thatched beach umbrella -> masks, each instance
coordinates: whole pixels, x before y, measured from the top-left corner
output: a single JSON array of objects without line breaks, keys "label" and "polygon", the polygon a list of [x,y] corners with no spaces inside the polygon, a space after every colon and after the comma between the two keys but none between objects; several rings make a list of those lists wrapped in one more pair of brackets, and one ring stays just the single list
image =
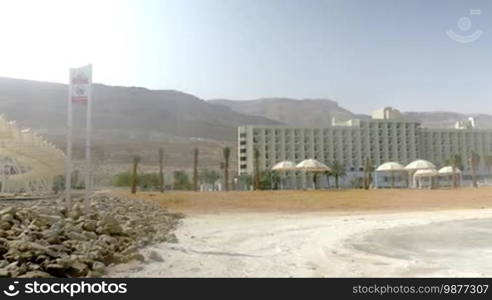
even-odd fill
[{"label": "thatched beach umbrella", "polygon": [[294,162],[288,161],[283,161],[274,165],[271,169],[273,171],[294,171],[296,170],[296,166]]},{"label": "thatched beach umbrella", "polygon": [[[296,167],[295,163],[290,161],[283,161],[274,165],[271,169],[272,171],[281,172],[297,171]],[[283,184],[281,180],[281,189],[283,189]]]},{"label": "thatched beach umbrella", "polygon": [[332,171],[329,167],[322,163],[314,159],[307,159],[296,165],[297,170],[301,170],[301,171],[313,173],[313,185],[314,189],[316,188],[315,183],[315,173],[322,173]]}]

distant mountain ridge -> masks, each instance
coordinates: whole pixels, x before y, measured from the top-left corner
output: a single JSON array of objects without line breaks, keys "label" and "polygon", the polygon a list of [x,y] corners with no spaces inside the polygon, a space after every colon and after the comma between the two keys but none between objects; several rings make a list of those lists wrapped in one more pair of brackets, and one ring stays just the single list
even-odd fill
[{"label": "distant mountain ridge", "polygon": [[[204,162],[213,161],[216,166],[221,159],[221,148],[226,145],[235,150],[237,127],[241,125],[282,125],[312,127],[330,127],[332,117],[342,120],[353,118],[369,118],[369,116],[354,114],[331,99],[309,99],[299,100],[288,98],[267,98],[247,101],[217,100],[206,101],[195,96],[174,90],[151,90],[146,88],[113,86],[94,84],[93,127],[94,147],[101,152],[100,157],[108,157],[116,162],[129,161],[130,155],[143,154],[150,158],[155,156],[156,147],[163,145],[168,149],[169,163],[179,166],[188,166],[192,147],[200,147],[200,154]],[[8,119],[17,121],[20,127],[31,128],[55,142],[61,149],[65,149],[65,143],[67,111],[67,86],[63,84],[4,78],[0,77],[0,113],[5,114]],[[454,122],[466,119],[471,115],[445,112],[407,112],[405,116],[419,121],[426,127],[452,127]],[[85,137],[85,106],[74,105],[75,144],[79,151],[75,150],[76,157],[83,157],[82,144]],[[475,117],[479,126],[483,128],[492,128],[492,116],[478,113]]]},{"label": "distant mountain ridge", "polygon": [[209,100],[209,102],[226,106],[233,110],[244,114],[260,116],[293,126],[311,127],[314,126],[322,127],[331,126],[331,120],[333,116],[339,119],[348,119],[357,117],[353,113],[339,106],[337,102],[329,99],[307,99],[299,100],[288,98],[262,98],[264,99],[238,101],[219,99],[213,100]]},{"label": "distant mountain ridge", "polygon": [[455,122],[464,120],[470,117],[474,117],[478,128],[487,129],[492,129],[492,116],[485,114],[466,114],[450,112],[440,112],[405,112],[404,114],[407,118],[418,121],[424,126],[432,128],[453,128],[455,123]]},{"label": "distant mountain ridge", "polygon": [[[247,115],[232,111],[228,107],[207,102],[192,95],[172,90],[150,90],[143,88],[109,86],[98,84],[94,84],[93,122],[94,134],[103,139],[128,139],[145,140],[153,136],[157,138],[169,136],[184,137],[193,137],[223,140],[233,140],[236,133],[236,127],[243,124],[279,124],[279,122],[267,119],[263,117]],[[0,78],[0,113],[4,113],[10,119],[18,121],[22,126],[32,128],[45,134],[62,135],[66,133],[66,120],[67,86],[63,84],[41,82],[4,78]],[[84,128],[85,106],[74,104],[74,118],[77,138],[84,135]]]},{"label": "distant mountain ridge", "polygon": [[[333,117],[343,121],[353,118],[365,119],[369,119],[370,115],[359,114],[355,114],[344,108],[339,106],[338,102],[328,99],[310,99],[298,100],[287,98],[264,98],[255,100],[240,100],[242,101],[219,99],[209,100],[209,102],[226,106],[233,110],[244,114],[261,116],[284,123],[291,126],[314,127],[324,127],[331,126],[331,121]],[[420,122],[423,126],[433,128],[453,128],[455,122],[467,119],[469,117],[474,117],[479,128],[492,128],[492,116],[485,114],[466,114],[450,112],[403,112],[406,119]]]}]

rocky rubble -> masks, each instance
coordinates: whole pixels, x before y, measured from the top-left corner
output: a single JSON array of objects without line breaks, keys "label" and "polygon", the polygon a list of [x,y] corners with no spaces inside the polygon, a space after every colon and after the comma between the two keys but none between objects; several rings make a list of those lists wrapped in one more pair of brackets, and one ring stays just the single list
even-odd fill
[{"label": "rocky rubble", "polygon": [[138,249],[150,244],[162,242],[176,242],[176,238],[172,232],[183,215],[170,213],[158,206],[142,200],[125,199],[103,194],[93,196],[89,214],[83,214],[83,203],[76,201],[70,211],[65,210],[62,200],[42,200],[26,202],[0,203],[0,277],[26,277],[33,278],[56,277],[99,277],[104,275],[106,266],[136,260],[145,261],[144,257],[139,253]]}]

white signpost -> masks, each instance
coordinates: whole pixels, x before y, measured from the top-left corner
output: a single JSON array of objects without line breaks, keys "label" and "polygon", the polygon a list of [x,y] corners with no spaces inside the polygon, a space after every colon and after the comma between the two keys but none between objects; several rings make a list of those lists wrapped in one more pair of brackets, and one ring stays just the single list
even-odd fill
[{"label": "white signpost", "polygon": [[91,114],[92,108],[92,65],[88,65],[80,68],[70,68],[69,87],[67,127],[68,128],[67,137],[67,149],[66,176],[65,180],[67,208],[70,209],[72,204],[71,199],[71,175],[73,170],[72,161],[72,143],[73,121],[73,103],[78,104],[87,105],[86,116],[86,150],[85,195],[85,208],[87,212],[90,204],[89,200],[91,185],[91,126],[92,118]]}]

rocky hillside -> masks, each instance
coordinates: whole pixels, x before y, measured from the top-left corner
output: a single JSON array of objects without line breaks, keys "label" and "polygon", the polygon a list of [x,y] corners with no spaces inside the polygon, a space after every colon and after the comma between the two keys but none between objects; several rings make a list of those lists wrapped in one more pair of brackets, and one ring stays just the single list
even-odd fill
[{"label": "rocky hillside", "polygon": [[[144,88],[126,87],[118,87],[95,84],[93,92],[94,96],[93,123],[95,136],[106,140],[135,140],[139,141],[154,140],[160,140],[170,137],[194,137],[221,140],[231,140],[235,138],[237,126],[244,124],[277,124],[279,123],[262,117],[247,115],[232,111],[227,107],[207,102],[192,95],[172,90],[149,90]],[[29,127],[48,135],[64,135],[66,130],[66,112],[67,86],[62,84],[0,78],[0,112],[6,114],[9,119],[17,120],[22,126]],[[83,125],[85,106],[75,105],[76,137],[82,137],[84,132]]]}]

